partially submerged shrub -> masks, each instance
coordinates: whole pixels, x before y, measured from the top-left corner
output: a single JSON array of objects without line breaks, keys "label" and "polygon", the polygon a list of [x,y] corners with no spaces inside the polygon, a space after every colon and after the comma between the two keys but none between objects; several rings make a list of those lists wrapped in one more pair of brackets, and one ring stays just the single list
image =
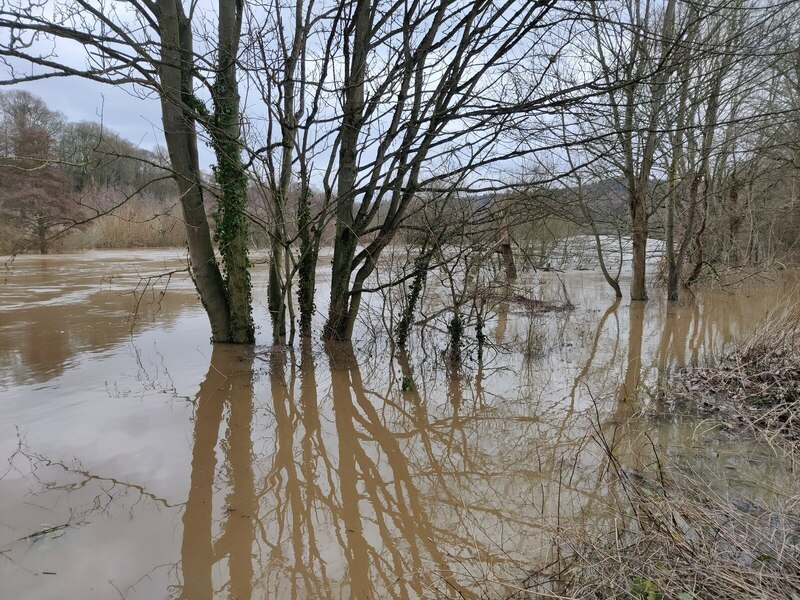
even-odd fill
[{"label": "partially submerged shrub", "polygon": [[[552,532],[554,561],[531,573],[516,598],[573,598],[590,599],[635,598],[645,600],[800,599],[800,498],[796,470],[789,465],[778,489],[761,481],[762,498],[747,498],[725,478],[717,480],[656,456],[657,472],[634,471],[623,468],[598,427],[596,432],[606,455],[616,493],[609,493],[610,505],[605,507],[606,523],[579,520],[559,522]],[[673,375],[664,392],[669,399],[751,425],[759,440],[780,439],[793,449],[800,436],[800,322],[796,312],[787,311],[764,322],[747,341],[729,351],[713,366],[682,370]],[[775,459],[780,461],[787,457],[779,453]]]}]

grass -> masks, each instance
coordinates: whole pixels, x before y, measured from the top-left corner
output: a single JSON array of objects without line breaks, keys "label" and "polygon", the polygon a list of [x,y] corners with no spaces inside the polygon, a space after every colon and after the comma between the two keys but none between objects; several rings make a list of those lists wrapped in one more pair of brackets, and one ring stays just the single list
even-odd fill
[{"label": "grass", "polygon": [[[185,246],[186,240],[185,228],[175,208],[166,213],[152,201],[128,204],[114,212],[90,221],[82,225],[61,233],[55,229],[50,230],[49,252],[66,252],[91,249],[114,249],[135,248],[180,247]],[[38,243],[29,233],[9,223],[0,223],[0,255],[38,251]]]},{"label": "grass", "polygon": [[767,482],[764,463],[756,467],[745,490],[733,483],[745,475],[739,469],[713,476],[698,472],[691,462],[667,455],[650,442],[653,453],[652,468],[642,471],[625,468],[599,426],[594,428],[594,439],[604,450],[608,467],[607,519],[560,519],[550,529],[553,561],[531,572],[521,588],[508,598],[523,599],[541,598],[679,600],[800,599],[800,478],[796,466],[800,436],[800,320],[796,309],[784,309],[762,322],[750,338],[727,351],[713,365],[675,372],[662,392],[675,406],[694,406],[718,420],[735,423],[733,444],[742,444],[742,453],[755,445],[769,449],[770,463],[780,465],[781,477]]},{"label": "grass", "polygon": [[625,469],[609,454],[614,501],[606,508],[609,516],[601,532],[595,519],[590,526],[580,521],[563,521],[551,529],[554,560],[544,567],[530,573],[522,589],[509,597],[517,600],[539,598],[676,600],[800,599],[800,500],[796,478],[781,491],[773,490],[769,501],[747,499],[718,489],[697,473],[685,471],[676,464],[660,463],[661,468],[645,474]]},{"label": "grass", "polygon": [[721,357],[716,364],[702,368],[686,369],[673,376],[665,391],[668,398],[675,402],[694,406],[727,422],[738,424],[748,430],[755,430],[771,443],[796,455],[800,445],[800,314],[795,307],[775,313],[761,323],[750,338]]}]

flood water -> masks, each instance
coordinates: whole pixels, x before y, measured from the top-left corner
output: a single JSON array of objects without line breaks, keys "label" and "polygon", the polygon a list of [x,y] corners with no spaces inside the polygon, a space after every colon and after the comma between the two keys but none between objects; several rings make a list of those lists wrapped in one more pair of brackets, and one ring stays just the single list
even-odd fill
[{"label": "flood water", "polygon": [[[627,468],[648,469],[654,447],[728,483],[732,494],[756,494],[781,472],[759,448],[717,435],[713,423],[690,418],[666,419],[646,416],[659,410],[653,392],[672,368],[709,361],[737,339],[745,337],[767,313],[797,298],[796,277],[786,273],[749,279],[741,286],[711,289],[677,306],[667,306],[660,289],[646,305],[616,302],[598,272],[525,273],[517,287],[530,296],[563,301],[565,291],[575,309],[536,315],[514,301],[498,301],[489,312],[483,361],[470,346],[461,369],[450,368],[444,359],[446,315],[432,315],[408,356],[393,351],[382,326],[389,318],[385,301],[369,304],[353,345],[311,343],[271,348],[265,324],[256,349],[209,345],[209,328],[190,281],[180,271],[141,294],[141,278],[183,267],[179,251],[123,251],[17,258],[0,285],[0,598],[186,598],[508,598],[523,586],[528,571],[551,557],[553,530],[567,520],[582,520],[599,529],[613,521],[613,492],[598,435],[611,442]],[[265,266],[254,270],[257,323],[267,324]],[[319,296],[324,299],[329,261],[320,261]]]}]

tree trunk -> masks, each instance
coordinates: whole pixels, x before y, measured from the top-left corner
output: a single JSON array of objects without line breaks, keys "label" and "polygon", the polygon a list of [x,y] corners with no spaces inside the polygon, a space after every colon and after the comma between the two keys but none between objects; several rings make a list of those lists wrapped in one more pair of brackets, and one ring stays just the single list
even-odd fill
[{"label": "tree trunk", "polygon": [[611,276],[605,261],[600,234],[595,221],[584,199],[581,184],[579,184],[579,201],[581,209],[588,222],[594,238],[596,251],[600,268],[605,280],[614,291],[616,298],[622,298],[622,291],[619,284],[619,277],[624,257],[622,253],[621,242],[620,238],[620,267],[618,269],[616,278]]},{"label": "tree trunk", "polygon": [[704,191],[702,203],[703,215],[697,231],[694,237],[695,253],[693,269],[686,281],[686,287],[688,288],[698,280],[703,268],[705,264],[703,238],[707,223],[708,217],[708,191],[707,187]]},{"label": "tree trunk", "polygon": [[211,131],[212,143],[216,152],[217,164],[214,169],[215,177],[222,191],[216,216],[217,224],[215,235],[222,256],[225,269],[227,293],[230,315],[231,342],[240,343],[250,343],[254,341],[255,330],[251,309],[252,298],[248,251],[248,222],[246,213],[248,179],[241,157],[240,101],[236,68],[243,9],[241,2],[236,0],[219,0],[219,60],[217,76],[212,91],[214,106],[213,126]]},{"label": "tree trunk", "polygon": [[697,173],[693,178],[689,189],[688,208],[684,234],[675,263],[673,271],[670,275],[674,275],[674,279],[669,282],[675,285],[675,297],[669,300],[678,300],[678,294],[677,288],[679,276],[683,273],[685,261],[687,256],[695,221],[698,201],[699,188],[701,181],[701,174]]},{"label": "tree trunk", "polygon": [[[682,267],[683,257],[676,257],[675,246],[675,220],[678,200],[677,191],[678,173],[683,162],[684,150],[684,130],[689,109],[690,78],[691,62],[688,56],[683,56],[680,71],[680,86],[674,136],[672,140],[672,154],[668,177],[669,181],[665,235],[666,257],[668,270],[667,283],[667,293],[669,301],[677,301],[679,297],[678,285]],[[687,50],[692,47],[697,29],[692,25],[686,35],[685,46]],[[696,17],[694,8],[689,8],[689,22],[695,21]],[[694,206],[690,205],[690,211],[694,211]]]},{"label": "tree trunk", "polygon": [[[669,301],[678,301],[678,273],[676,267],[675,242],[674,231],[675,233],[675,217],[677,198],[676,182],[677,176],[677,165],[675,160],[673,160],[669,176],[669,186],[667,202],[667,211],[665,229],[665,247],[666,261],[668,270],[667,281],[667,295]],[[673,149],[677,154],[677,150]]]},{"label": "tree trunk", "polygon": [[503,235],[499,250],[501,255],[507,281],[510,282],[515,281],[517,277],[517,272],[514,260],[510,233],[506,225],[503,230]]},{"label": "tree trunk", "polygon": [[267,292],[268,306],[273,330],[272,337],[275,342],[286,335],[286,327],[283,308],[284,304],[283,292],[284,284],[282,277],[282,268],[281,264],[283,255],[283,248],[276,238],[279,233],[275,231],[278,227],[274,226],[272,231],[270,244],[271,254],[269,266],[268,288]]},{"label": "tree trunk", "polygon": [[648,299],[646,287],[646,254],[648,234],[648,220],[644,203],[637,195],[632,195],[630,208],[632,217],[631,231],[632,243],[632,276],[630,290],[632,300],[639,301],[644,301]]},{"label": "tree trunk", "polygon": [[512,248],[510,243],[503,243],[500,247],[500,252],[505,272],[506,279],[509,283],[517,279],[517,270],[514,261]]},{"label": "tree trunk", "polygon": [[668,276],[667,280],[668,294],[668,300],[675,302],[679,300],[678,282],[678,273],[673,262],[668,262]]},{"label": "tree trunk", "polygon": [[423,246],[420,253],[415,260],[414,265],[414,269],[412,281],[406,303],[402,316],[397,326],[396,340],[399,346],[403,348],[405,347],[414,319],[414,315],[423,287],[426,281],[430,261],[433,255],[433,249],[426,248],[427,242]]},{"label": "tree trunk", "polygon": [[[295,111],[295,87],[297,76],[297,67],[300,56],[304,51],[306,30],[303,21],[302,1],[298,0],[295,6],[295,19],[294,38],[291,51],[285,59],[285,69],[282,84],[283,106],[280,118],[281,140],[281,165],[277,190],[273,184],[273,223],[271,239],[272,258],[269,275],[268,294],[268,301],[273,330],[273,340],[277,342],[286,336],[286,321],[287,303],[291,311],[291,301],[292,273],[290,248],[287,238],[285,212],[292,179],[293,160],[295,148],[297,125]],[[308,223],[299,223],[303,218],[303,208],[308,206],[307,194],[303,194],[298,203],[298,227],[301,231],[301,244],[308,231]],[[292,338],[294,334],[294,322],[290,314]],[[284,275],[281,272],[281,259],[285,259]],[[304,325],[310,334],[310,320]]]},{"label": "tree trunk", "polygon": [[[605,262],[600,238],[595,229],[595,242],[598,259],[602,274],[603,274],[604,278],[614,292],[616,298],[622,298],[623,294],[619,284],[619,278],[620,268],[618,268],[617,275],[616,277],[612,277]],[[620,254],[620,262],[623,258],[621,252]]]},{"label": "tree trunk", "polygon": [[740,258],[738,244],[741,223],[743,219],[740,213],[740,208],[738,200],[738,192],[736,180],[735,170],[730,183],[729,202],[729,232],[730,236],[728,258],[729,264],[738,264]]},{"label": "tree trunk", "polygon": [[231,342],[231,336],[228,304],[224,283],[215,256],[207,217],[205,211],[194,118],[186,107],[192,103],[191,62],[193,58],[191,30],[180,3],[175,0],[159,0],[159,22],[161,37],[161,59],[159,73],[163,91],[161,95],[162,119],[166,143],[174,176],[178,187],[183,218],[186,227],[187,241],[192,276],[211,325],[212,342]]},{"label": "tree trunk", "polygon": [[38,220],[37,228],[39,247],[39,253],[43,255],[49,254],[48,253],[47,232],[47,228],[44,222],[44,217],[40,217]]},{"label": "tree trunk", "polygon": [[346,315],[339,322],[339,330],[341,337],[336,339],[351,340],[355,323],[363,296],[363,287],[367,279],[375,270],[378,258],[383,250],[390,242],[394,233],[381,232],[378,238],[371,243],[364,251],[366,258],[353,279],[352,290],[346,295],[348,307]]},{"label": "tree trunk", "polygon": [[[659,141],[658,125],[671,69],[665,64],[649,85],[651,97],[647,127],[642,148],[638,174],[634,171],[634,142],[632,133],[638,107],[634,94],[634,88],[629,86],[626,98],[625,126],[621,134],[625,151],[625,172],[628,189],[633,254],[632,261],[631,300],[644,301],[648,299],[646,288],[646,256],[648,233],[647,195],[649,191],[651,174]],[[667,0],[662,26],[661,59],[666,61],[674,40],[674,23],[677,0]],[[642,42],[638,33],[635,39],[635,48]],[[637,65],[637,69],[643,68],[641,60]],[[617,122],[619,127],[619,118],[614,118]]]},{"label": "tree trunk", "polygon": [[318,242],[317,237],[311,227],[311,216],[308,190],[304,189],[299,202],[298,211],[298,225],[300,241],[300,253],[298,273],[298,300],[300,316],[299,328],[301,337],[310,337],[312,332],[312,321],[315,310],[315,277],[318,254]]},{"label": "tree trunk", "polygon": [[348,330],[353,331],[350,321],[350,278],[358,239],[353,230],[353,208],[355,200],[358,159],[358,141],[364,105],[364,87],[368,49],[371,33],[370,4],[369,0],[358,0],[355,7],[352,57],[348,76],[344,82],[345,98],[341,130],[336,207],[336,233],[332,271],[331,296],[328,319],[323,334],[324,340],[349,340]]},{"label": "tree trunk", "polygon": [[357,240],[351,231],[342,227],[337,221],[337,235],[334,247],[334,255],[332,271],[331,296],[328,319],[323,334],[323,338],[329,340],[345,340],[349,338],[347,334],[350,303],[350,287],[351,265],[356,249]]}]

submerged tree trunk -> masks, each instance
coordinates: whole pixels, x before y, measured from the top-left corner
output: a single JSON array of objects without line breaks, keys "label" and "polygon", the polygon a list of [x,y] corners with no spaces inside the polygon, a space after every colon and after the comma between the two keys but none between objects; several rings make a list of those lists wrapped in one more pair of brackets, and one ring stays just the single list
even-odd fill
[{"label": "submerged tree trunk", "polygon": [[201,175],[197,150],[197,139],[194,117],[187,107],[193,105],[192,84],[192,69],[193,53],[191,28],[180,3],[173,0],[159,0],[159,22],[161,38],[161,60],[159,74],[163,90],[161,97],[162,119],[166,143],[171,165],[178,188],[183,218],[186,227],[187,241],[192,276],[211,325],[212,342],[232,342],[229,312],[224,282],[216,260],[204,204]]},{"label": "submerged tree trunk", "polygon": [[632,275],[630,291],[632,301],[644,301],[648,299],[646,287],[646,254],[648,234],[648,219],[644,202],[635,193],[631,198],[631,215],[632,261]]},{"label": "submerged tree trunk", "polygon": [[620,262],[617,271],[616,277],[612,277],[608,269],[603,253],[602,245],[600,237],[594,224],[592,224],[593,233],[595,240],[596,250],[601,271],[606,281],[613,290],[616,298],[622,298],[623,294],[619,282],[619,277],[622,265],[623,258],[621,244],[622,246],[621,239],[618,237],[620,245],[620,254],[619,258]]},{"label": "submerged tree trunk", "polygon": [[273,330],[272,337],[275,342],[286,335],[286,329],[285,318],[282,318],[284,313],[284,306],[283,295],[284,283],[282,275],[282,266],[283,248],[281,244],[278,240],[280,233],[277,226],[273,226],[270,244],[271,254],[269,266],[268,287],[267,294],[268,306]]},{"label": "submerged tree trunk", "polygon": [[355,7],[352,58],[349,72],[344,84],[344,101],[339,158],[339,173],[335,213],[336,219],[336,232],[332,270],[331,295],[328,318],[323,335],[327,340],[348,340],[352,331],[350,320],[350,278],[358,239],[353,230],[353,212],[358,164],[358,140],[364,106],[366,67],[371,32],[370,1],[358,0]]},{"label": "submerged tree trunk", "polygon": [[[684,258],[676,256],[675,247],[675,221],[678,197],[678,174],[683,162],[684,150],[685,125],[689,108],[690,78],[690,61],[685,56],[680,69],[680,83],[678,103],[678,109],[675,125],[676,130],[672,142],[672,154],[668,176],[668,186],[667,211],[665,233],[665,252],[668,271],[667,280],[667,293],[669,302],[679,300],[678,284]],[[689,47],[694,39],[695,30],[693,26],[688,33],[686,43]],[[694,205],[690,205],[689,211],[693,213],[689,220],[693,221]],[[690,14],[695,14],[691,9]]]},{"label": "submerged tree trunk", "polygon": [[315,277],[318,254],[318,238],[311,224],[311,212],[309,198],[310,193],[305,187],[298,204],[298,226],[300,241],[300,255],[298,269],[298,302],[300,315],[299,322],[300,337],[310,337],[312,333],[312,321],[315,310]]},{"label": "submerged tree trunk", "polygon": [[[292,258],[286,226],[285,212],[291,185],[299,115],[302,111],[296,112],[296,85],[302,90],[305,84],[305,69],[298,75],[297,68],[306,46],[307,25],[304,21],[302,2],[298,0],[294,9],[295,23],[291,51],[284,55],[285,64],[283,78],[281,83],[282,109],[279,119],[281,138],[281,163],[277,186],[273,183],[273,224],[271,237],[272,259],[270,265],[268,293],[268,301],[273,330],[273,340],[277,342],[286,336],[286,325],[287,307],[292,313],[292,281],[293,277]],[[298,202],[298,227],[302,245],[307,247],[310,210],[303,212],[308,208],[307,178],[303,177],[301,196]],[[310,335],[310,315],[302,313],[307,309],[308,288],[301,282],[302,289],[301,296],[305,295],[306,299],[301,299],[301,322],[305,318],[306,322],[301,323],[301,335]],[[293,338],[295,325],[290,313],[291,334]],[[305,171],[304,158],[301,158],[301,172]]]},{"label": "submerged tree trunk", "polygon": [[214,105],[213,126],[210,132],[218,163],[214,169],[216,179],[221,188],[215,236],[223,259],[230,315],[231,342],[239,343],[250,343],[254,341],[255,330],[251,310],[252,297],[248,250],[248,221],[246,213],[248,179],[241,157],[241,145],[240,102],[236,66],[241,28],[243,6],[240,0],[219,0],[219,61],[217,75],[212,91]]},{"label": "submerged tree trunk", "polygon": [[705,265],[703,238],[708,220],[708,190],[705,188],[702,203],[703,215],[699,226],[694,238],[695,252],[693,269],[686,281],[686,287],[688,288],[694,284],[699,278]]},{"label": "submerged tree trunk", "polygon": [[[620,98],[613,93],[609,94],[611,112],[619,143],[622,149],[623,166],[622,171],[626,183],[632,245],[632,275],[630,287],[631,300],[643,301],[648,299],[646,287],[646,258],[649,214],[648,209],[648,199],[651,183],[651,175],[661,134],[658,126],[661,116],[669,77],[673,71],[674,29],[677,0],[667,0],[664,9],[660,33],[660,56],[656,57],[663,63],[647,87],[647,112],[643,115],[640,89],[642,77],[646,69],[648,54],[657,52],[655,47],[647,48],[651,41],[645,20],[648,16],[647,10],[643,15],[637,8],[635,21],[632,25],[624,69],[631,82],[622,89]],[[607,71],[606,82],[611,83],[610,73],[618,67],[607,64],[599,34],[597,40],[601,62]],[[641,124],[642,116],[647,120]]]},{"label": "submerged tree trunk", "polygon": [[517,272],[514,260],[512,248],[510,243],[502,243],[499,252],[500,252],[505,273],[506,279],[509,283],[517,279]]},{"label": "submerged tree trunk", "polygon": [[699,189],[701,181],[701,176],[697,173],[692,180],[689,190],[688,208],[684,236],[681,242],[678,254],[668,282],[670,294],[669,300],[673,301],[678,301],[678,280],[683,272],[685,262],[690,244],[695,221],[697,208]]},{"label": "submerged tree trunk", "polygon": [[739,246],[738,242],[741,224],[743,220],[740,209],[735,168],[731,178],[729,196],[729,232],[730,238],[729,242],[728,259],[729,264],[737,264],[740,260]]},{"label": "submerged tree trunk", "polygon": [[674,184],[671,183],[669,192],[665,232],[665,249],[668,272],[667,277],[667,295],[669,301],[678,301],[678,272],[676,268],[674,236],[675,225],[676,195]]},{"label": "submerged tree trunk", "polygon": [[413,323],[415,311],[424,285],[427,277],[428,270],[433,253],[433,249],[426,249],[424,244],[419,255],[415,260],[413,277],[403,314],[397,326],[396,340],[399,346],[404,348],[406,344]]},{"label": "submerged tree trunk", "polygon": [[502,239],[498,250],[501,256],[507,282],[515,281],[517,277],[517,272],[514,260],[510,233],[508,228],[506,225],[503,230]]},{"label": "submerged tree trunk", "polygon": [[349,286],[351,271],[350,266],[355,253],[357,239],[351,231],[337,224],[337,230],[342,229],[337,234],[334,250],[334,256],[332,272],[331,297],[328,318],[323,334],[324,339],[335,340],[344,340],[349,339],[348,332],[348,321],[350,310],[350,290]]},{"label": "submerged tree trunk", "polygon": [[600,268],[604,278],[609,285],[613,289],[616,298],[621,298],[623,294],[619,282],[619,278],[624,258],[622,250],[622,244],[621,235],[618,229],[618,238],[620,249],[619,259],[620,261],[616,276],[614,278],[609,271],[605,260],[601,238],[596,222],[584,200],[581,183],[579,183],[579,202],[581,209],[589,224],[595,243],[595,247]]}]

